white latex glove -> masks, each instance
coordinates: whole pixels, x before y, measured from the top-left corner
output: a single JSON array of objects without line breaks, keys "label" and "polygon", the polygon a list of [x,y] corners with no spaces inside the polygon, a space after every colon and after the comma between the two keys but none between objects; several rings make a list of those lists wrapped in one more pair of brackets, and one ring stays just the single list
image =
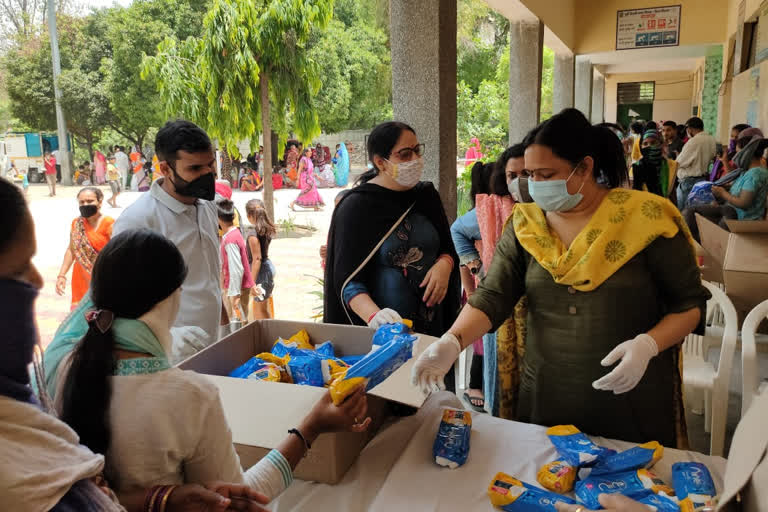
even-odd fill
[{"label": "white latex glove", "polygon": [[383,325],[401,323],[403,318],[394,310],[388,308],[384,308],[374,315],[368,323],[368,327],[375,329],[377,329]]},{"label": "white latex glove", "polygon": [[175,364],[189,357],[199,351],[207,347],[210,343],[209,336],[202,328],[195,326],[183,326],[179,327],[172,327],[170,330],[172,338],[172,347],[171,362]]},{"label": "white latex glove", "polygon": [[439,340],[428,347],[419,357],[413,366],[411,380],[412,385],[420,388],[425,395],[445,389],[444,378],[445,374],[452,369],[455,362],[462,350],[459,342],[456,336],[450,333],[446,333]]},{"label": "white latex glove", "polygon": [[601,362],[601,366],[608,367],[620,360],[622,361],[609,373],[593,383],[593,387],[599,390],[612,391],[618,395],[629,391],[636,387],[646,371],[649,361],[659,353],[656,341],[649,334],[640,334],[635,338],[619,345],[606,356]]}]

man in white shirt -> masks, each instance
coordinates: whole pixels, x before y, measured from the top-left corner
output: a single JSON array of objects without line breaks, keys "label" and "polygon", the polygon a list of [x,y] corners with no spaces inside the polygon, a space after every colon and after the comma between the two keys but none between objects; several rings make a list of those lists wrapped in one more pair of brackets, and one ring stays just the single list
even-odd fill
[{"label": "man in white shirt", "polygon": [[124,152],[124,148],[120,146],[116,146],[116,150],[114,154],[115,160],[115,166],[121,174],[121,184],[127,188],[131,186],[127,179],[130,174],[129,172],[130,168],[130,163],[128,155]]},{"label": "man in white shirt", "polygon": [[716,152],[716,139],[704,131],[703,121],[697,117],[691,117],[686,124],[686,128],[689,138],[676,160],[678,165],[677,174],[678,181],[677,194],[677,206],[681,211],[685,208],[687,197],[696,183],[705,179],[709,169],[709,165],[714,159]]},{"label": "man in white shirt", "polygon": [[133,228],[148,228],[160,233],[175,243],[182,254],[188,267],[188,275],[182,287],[181,306],[172,332],[174,360],[179,360],[217,341],[221,313],[220,268],[217,209],[213,202],[215,178],[215,154],[209,137],[202,129],[188,121],[169,121],[158,133],[155,140],[155,148],[159,161],[160,171],[164,176],[152,184],[151,189],[125,210],[113,226],[113,236]]}]

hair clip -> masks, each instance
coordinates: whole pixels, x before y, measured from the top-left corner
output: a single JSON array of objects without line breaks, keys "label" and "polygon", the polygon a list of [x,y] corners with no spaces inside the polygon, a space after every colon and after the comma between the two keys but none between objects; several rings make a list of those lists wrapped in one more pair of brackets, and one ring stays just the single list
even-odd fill
[{"label": "hair clip", "polygon": [[89,325],[95,325],[100,332],[104,334],[111,328],[114,319],[114,315],[111,311],[102,309],[97,309],[95,310],[91,310],[85,313],[85,317]]}]

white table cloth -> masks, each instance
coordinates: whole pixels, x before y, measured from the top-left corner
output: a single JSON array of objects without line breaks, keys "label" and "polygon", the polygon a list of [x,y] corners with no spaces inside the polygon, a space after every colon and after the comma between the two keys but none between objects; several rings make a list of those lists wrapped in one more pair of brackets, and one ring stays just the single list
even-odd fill
[{"label": "white table cloth", "polygon": [[[537,485],[536,474],[542,465],[557,459],[556,451],[546,435],[546,427],[509,421],[474,412],[470,453],[467,463],[459,469],[452,470],[434,465],[432,447],[444,407],[462,407],[457,398],[448,392],[431,396],[416,415],[399,420],[381,431],[367,446],[341,482],[335,486],[298,481],[267,508],[276,512],[292,510],[339,511],[461,511],[494,511],[486,492],[495,474],[502,471],[526,482]],[[671,486],[671,467],[675,462],[694,461],[707,464],[719,492],[722,488],[726,460],[722,458],[667,448],[661,461],[653,468],[653,472]],[[597,444],[621,451],[635,446],[631,443],[592,437]]]}]

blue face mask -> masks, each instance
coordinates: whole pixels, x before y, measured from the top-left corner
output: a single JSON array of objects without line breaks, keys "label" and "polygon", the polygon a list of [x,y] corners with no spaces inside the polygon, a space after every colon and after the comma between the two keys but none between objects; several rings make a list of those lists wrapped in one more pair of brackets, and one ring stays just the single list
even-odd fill
[{"label": "blue face mask", "polygon": [[582,200],[584,196],[580,193],[584,183],[575,194],[570,194],[567,189],[567,183],[576,171],[577,165],[566,180],[561,180],[539,181],[529,180],[528,184],[530,196],[541,209],[548,212],[562,212],[571,210],[579,204]]}]

